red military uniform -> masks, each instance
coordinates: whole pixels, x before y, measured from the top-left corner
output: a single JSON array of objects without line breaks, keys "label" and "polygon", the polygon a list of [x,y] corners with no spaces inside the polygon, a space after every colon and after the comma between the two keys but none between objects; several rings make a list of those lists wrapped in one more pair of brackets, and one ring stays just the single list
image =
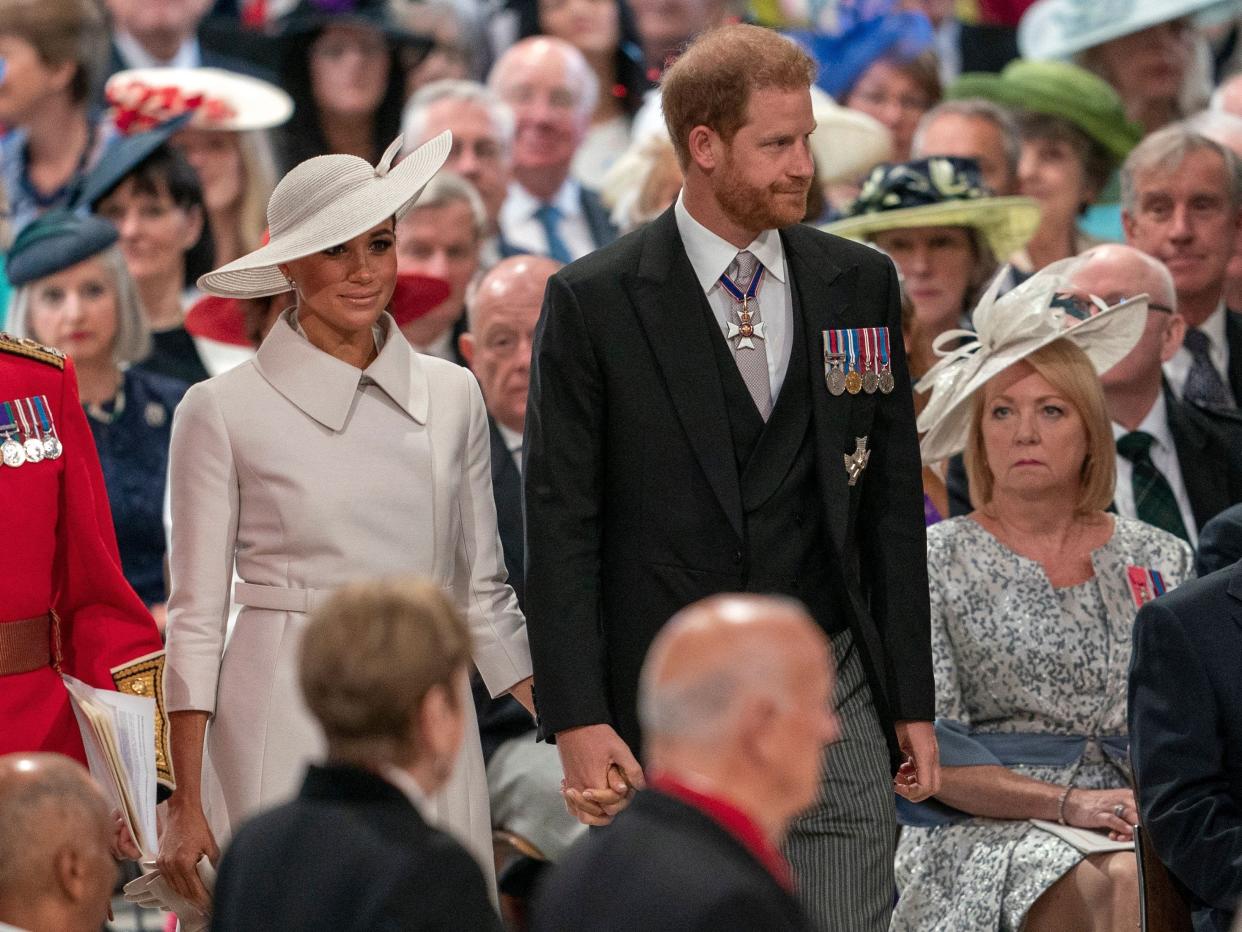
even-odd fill
[{"label": "red military uniform", "polygon": [[0,531],[0,733],[0,753],[40,750],[59,752],[85,762],[84,748],[66,689],[55,667],[91,685],[151,696],[157,700],[157,763],[162,782],[171,782],[162,699],[163,646],[153,618],[122,575],[115,534],[95,445],[80,402],[72,364],[59,352],[0,333],[0,494],[4,503]]}]

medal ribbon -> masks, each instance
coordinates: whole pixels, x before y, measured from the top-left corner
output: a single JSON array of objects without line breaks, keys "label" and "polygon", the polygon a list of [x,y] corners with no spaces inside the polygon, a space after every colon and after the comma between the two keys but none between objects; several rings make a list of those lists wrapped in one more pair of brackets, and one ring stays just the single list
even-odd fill
[{"label": "medal ribbon", "polygon": [[889,347],[888,342],[889,336],[887,327],[877,328],[877,332],[879,339],[879,348],[881,368],[886,369],[890,366],[889,355]]},{"label": "medal ribbon", "polygon": [[30,423],[27,421],[26,412],[23,406],[22,400],[19,399],[14,402],[16,405],[22,433],[25,439],[37,438],[32,431]]},{"label": "medal ribbon", "polygon": [[861,330],[862,356],[862,371],[866,373],[871,371],[873,355],[873,342],[872,344],[873,331],[869,328]]},{"label": "medal ribbon", "polygon": [[857,330],[848,330],[843,332],[846,338],[847,350],[847,359],[845,367],[847,374],[854,371],[859,356],[857,342]]},{"label": "medal ribbon", "polygon": [[9,402],[3,402],[3,409],[5,416],[5,422],[0,425],[0,432],[6,435],[11,432],[16,430],[18,426],[17,420],[14,416]]},{"label": "medal ribbon", "polygon": [[45,434],[51,432],[51,423],[45,405],[45,400],[43,396],[38,396],[31,399],[37,412],[39,421]]},{"label": "medal ribbon", "polygon": [[757,290],[766,270],[760,263],[744,293],[729,277],[726,273],[721,275],[719,281],[736,303],[743,304],[755,298]]},{"label": "medal ribbon", "polygon": [[833,330],[827,331],[829,342],[829,354],[832,356],[840,355],[839,344],[839,331]]}]

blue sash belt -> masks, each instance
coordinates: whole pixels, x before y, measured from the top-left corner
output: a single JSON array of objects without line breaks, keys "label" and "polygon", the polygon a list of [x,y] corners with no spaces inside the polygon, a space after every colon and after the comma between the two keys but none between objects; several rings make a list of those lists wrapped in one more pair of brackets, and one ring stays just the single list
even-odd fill
[{"label": "blue sash belt", "polygon": [[[951,720],[938,720],[935,724],[941,765],[946,767],[991,765],[1008,766],[1070,766],[1081,759],[1089,741],[1094,740],[1099,744],[1107,757],[1124,765],[1128,757],[1128,736],[1088,736],[1025,732],[991,733],[971,732],[963,723]],[[958,823],[973,817],[935,799],[916,804],[897,797],[897,817],[901,825],[924,828]]]}]

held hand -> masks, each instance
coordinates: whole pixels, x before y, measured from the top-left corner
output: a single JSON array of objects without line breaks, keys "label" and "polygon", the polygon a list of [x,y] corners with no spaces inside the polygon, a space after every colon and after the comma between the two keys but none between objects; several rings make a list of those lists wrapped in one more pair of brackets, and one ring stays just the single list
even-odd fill
[{"label": "held hand", "polygon": [[610,725],[598,724],[569,729],[557,734],[557,744],[565,777],[562,785],[567,807],[576,818],[589,825],[604,825],[609,823],[614,815],[627,805],[636,790],[642,788],[644,780],[641,768],[625,743]]},{"label": "held hand", "polygon": [[163,877],[175,892],[204,910],[210,909],[210,896],[197,873],[196,866],[200,857],[205,853],[213,865],[219,862],[220,852],[198,801],[179,801],[175,793],[169,801],[168,816],[161,841],[157,865]]},{"label": "held hand", "polygon": [[926,721],[898,721],[895,726],[899,745],[906,758],[894,779],[894,789],[896,793],[911,802],[922,802],[940,791],[941,777],[937,743],[933,723]]},{"label": "held hand", "polygon": [[1112,840],[1129,841],[1133,836],[1133,827],[1138,821],[1138,814],[1133,792],[1128,788],[1093,790],[1073,788],[1065,799],[1063,810],[1065,822],[1072,826],[1107,832]]}]

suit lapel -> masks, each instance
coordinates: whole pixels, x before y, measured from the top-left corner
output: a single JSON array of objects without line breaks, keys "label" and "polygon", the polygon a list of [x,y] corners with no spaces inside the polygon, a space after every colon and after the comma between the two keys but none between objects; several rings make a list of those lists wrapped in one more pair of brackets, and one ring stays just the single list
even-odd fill
[{"label": "suit lapel", "polygon": [[1242,628],[1242,560],[1234,565],[1228,588],[1228,593],[1234,600],[1232,607],[1232,618]]},{"label": "suit lapel", "polygon": [[707,328],[710,309],[680,239],[672,208],[647,226],[637,276],[629,284],[642,331],[661,370],[674,407],[707,480],[739,538],[743,537],[743,517],[739,482],[722,387]]},{"label": "suit lapel", "polygon": [[1198,527],[1202,528],[1206,522],[1230,505],[1226,464],[1209,454],[1203,426],[1197,422],[1196,415],[1187,404],[1179,402],[1166,391],[1167,418],[1182,476],[1182,480]]},{"label": "suit lapel", "polygon": [[818,468],[829,529],[837,552],[843,552],[848,521],[849,486],[843,459],[843,451],[854,447],[850,431],[850,415],[861,405],[875,400],[865,395],[833,397],[828,393],[824,377],[822,335],[824,330],[840,328],[850,313],[856,270],[839,268],[822,250],[812,248],[796,226],[782,232],[791,277],[794,312],[801,316],[803,331],[803,350],[806,354]]},{"label": "suit lapel", "polygon": [[1225,312],[1226,318],[1226,338],[1229,354],[1227,365],[1227,374],[1235,400],[1242,404],[1242,315],[1239,311],[1227,308]]}]

